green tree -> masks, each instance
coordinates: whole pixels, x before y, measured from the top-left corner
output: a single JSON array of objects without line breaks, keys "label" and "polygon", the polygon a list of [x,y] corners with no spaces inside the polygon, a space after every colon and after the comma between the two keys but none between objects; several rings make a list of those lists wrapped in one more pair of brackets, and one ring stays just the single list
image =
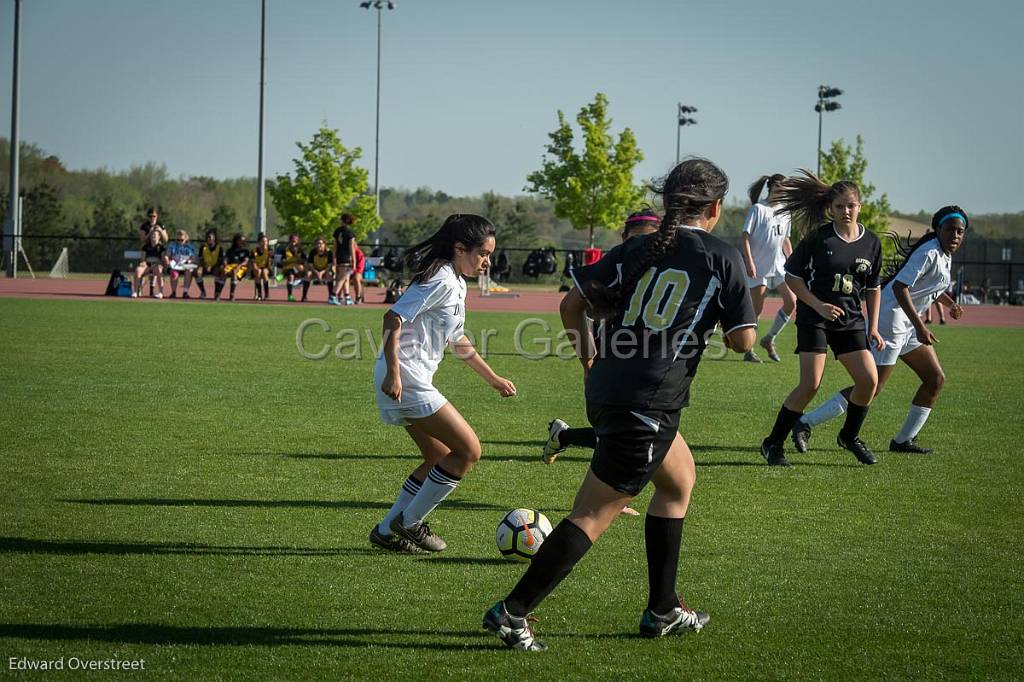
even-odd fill
[{"label": "green tree", "polygon": [[242,231],[240,222],[235,211],[232,207],[225,204],[219,204],[213,210],[211,218],[200,227],[200,234],[204,234],[209,229],[215,229],[222,239],[226,239],[231,238],[234,234]]},{"label": "green tree", "polygon": [[[868,163],[863,151],[863,138],[858,133],[855,148],[846,145],[842,139],[833,141],[829,150],[822,153],[822,168],[821,179],[829,184],[844,180],[852,181],[860,187],[862,205],[859,217],[859,222],[877,234],[881,235],[889,232],[889,216],[892,210],[885,192],[875,199],[876,187],[864,179]],[[886,249],[892,249],[889,240],[883,239],[883,244]]]},{"label": "green tree", "polygon": [[379,226],[381,221],[376,212],[374,196],[366,194],[369,171],[355,165],[362,153],[360,148],[347,149],[342,143],[336,130],[322,126],[308,144],[296,143],[301,153],[299,158],[294,159],[294,175],[278,175],[268,189],[275,207],[287,229],[298,233],[307,241],[333,233],[343,212],[351,212],[357,219],[354,230],[358,238],[364,238],[368,232]]},{"label": "green tree", "polygon": [[632,131],[625,127],[615,142],[610,132],[612,122],[607,116],[608,99],[603,93],[597,93],[593,102],[583,107],[575,119],[583,133],[583,153],[578,153],[574,147],[574,134],[562,111],[558,111],[559,127],[551,133],[542,168],[527,175],[527,191],[537,193],[553,201],[556,216],[567,219],[576,230],[589,230],[589,243],[593,245],[595,228],[618,229],[626,215],[642,201],[646,193],[645,187],[633,184],[634,167],[644,158]]}]

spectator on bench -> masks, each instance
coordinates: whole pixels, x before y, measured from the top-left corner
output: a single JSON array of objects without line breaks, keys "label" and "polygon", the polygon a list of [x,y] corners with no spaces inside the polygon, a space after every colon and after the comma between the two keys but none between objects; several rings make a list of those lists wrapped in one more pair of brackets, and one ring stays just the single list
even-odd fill
[{"label": "spectator on bench", "polygon": [[301,240],[299,235],[293,233],[289,237],[288,245],[283,253],[281,263],[281,270],[286,280],[287,292],[287,299],[291,302],[295,301],[293,293],[293,289],[295,281],[304,277],[306,258],[301,246]]},{"label": "spectator on bench", "polygon": [[269,300],[269,285],[272,261],[272,255],[266,233],[260,233],[257,238],[257,246],[250,252],[250,261],[252,276],[255,286],[255,300],[262,301]]},{"label": "spectator on bench", "polygon": [[198,253],[195,246],[190,241],[189,234],[184,230],[178,230],[176,234],[176,240],[167,246],[168,270],[171,282],[171,291],[170,298],[177,298],[177,291],[178,279],[184,274],[183,294],[182,298],[190,298],[189,289],[197,263]]},{"label": "spectator on bench", "polygon": [[[224,275],[230,282],[229,300],[234,302],[237,282],[243,279],[248,269],[249,259],[249,250],[246,244],[246,237],[241,233],[236,233],[232,239],[232,245],[225,256]],[[219,300],[220,289],[218,289],[215,299]]]},{"label": "spectator on bench", "polygon": [[212,228],[206,231],[205,240],[199,250],[199,266],[196,271],[195,278],[200,291],[200,298],[204,299],[207,297],[203,278],[207,275],[213,275],[215,282],[215,295],[218,299],[224,283],[223,276],[224,252],[223,247],[220,243],[216,230]]},{"label": "spectator on bench", "polygon": [[[150,287],[150,297],[163,298],[163,272],[166,259],[164,245],[161,241],[160,232],[155,229],[150,231],[146,242],[142,247],[142,257],[134,272],[134,279],[132,297],[136,298],[142,295],[145,278],[149,277]],[[154,278],[159,286],[159,291],[154,291]]]},{"label": "spectator on bench", "polygon": [[314,242],[314,246],[307,258],[307,265],[301,300],[306,302],[309,288],[314,283],[322,283],[327,289],[329,300],[332,296],[334,281],[334,272],[332,252],[326,248],[326,240],[319,236]]}]

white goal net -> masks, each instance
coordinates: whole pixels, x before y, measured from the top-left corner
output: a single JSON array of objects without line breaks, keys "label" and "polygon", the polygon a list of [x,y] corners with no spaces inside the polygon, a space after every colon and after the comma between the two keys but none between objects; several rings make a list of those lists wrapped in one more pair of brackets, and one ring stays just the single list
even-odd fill
[{"label": "white goal net", "polygon": [[68,251],[67,247],[64,247],[49,274],[49,278],[67,278],[69,274],[68,257]]}]

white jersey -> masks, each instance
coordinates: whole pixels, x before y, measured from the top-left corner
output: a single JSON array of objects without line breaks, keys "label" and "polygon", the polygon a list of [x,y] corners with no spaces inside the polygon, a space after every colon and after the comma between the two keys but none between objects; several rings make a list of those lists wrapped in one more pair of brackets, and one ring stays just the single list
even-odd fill
[{"label": "white jersey", "polygon": [[757,278],[783,277],[786,257],[783,251],[783,244],[790,235],[791,222],[788,214],[777,214],[775,208],[765,201],[760,201],[750,207],[742,232],[747,234],[752,258],[756,269]]},{"label": "white jersey", "polygon": [[901,334],[913,331],[913,325],[898,303],[893,290],[893,283],[899,281],[908,287],[914,307],[919,315],[924,314],[928,308],[943,292],[947,291],[951,283],[951,256],[943,251],[937,238],[916,250],[902,266],[896,276],[884,287],[881,297],[879,320],[879,330],[882,335],[887,337],[891,334]]},{"label": "white jersey", "polygon": [[[430,280],[410,285],[391,310],[402,318],[403,323],[400,337],[398,354],[403,392],[401,404],[406,407],[428,399],[426,395],[436,393],[432,385],[432,378],[444,354],[445,346],[464,336],[466,285],[464,279],[456,274],[452,264],[445,264]],[[374,373],[379,382],[386,373],[386,362],[382,352],[377,359]]]}]

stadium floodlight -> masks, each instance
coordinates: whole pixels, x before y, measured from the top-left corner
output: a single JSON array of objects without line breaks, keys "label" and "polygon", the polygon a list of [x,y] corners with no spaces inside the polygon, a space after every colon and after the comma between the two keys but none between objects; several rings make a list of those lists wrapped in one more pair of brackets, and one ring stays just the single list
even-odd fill
[{"label": "stadium floodlight", "polygon": [[360,3],[360,7],[366,9],[377,9],[377,66],[375,144],[374,175],[374,182],[375,204],[378,217],[380,217],[379,155],[380,137],[380,112],[381,90],[381,39],[382,9],[395,10],[395,3],[389,0],[365,0]]},{"label": "stadium floodlight", "polygon": [[677,103],[677,134],[676,157],[676,165],[680,160],[680,132],[682,127],[689,125],[697,125],[697,120],[688,115],[697,113],[698,109],[694,107]]},{"label": "stadium floodlight", "polygon": [[264,166],[265,116],[265,108],[264,104],[266,83],[265,76],[266,12],[266,0],[262,0],[261,5],[260,67],[259,102],[258,151],[257,196],[257,202],[254,231],[254,240],[262,233],[266,233],[265,184]]},{"label": "stadium floodlight", "polygon": [[813,110],[819,114],[818,139],[817,166],[817,175],[820,176],[821,172],[822,142],[822,125],[823,113],[839,110],[842,104],[833,100],[844,93],[841,89],[826,85],[819,85],[817,94],[818,98]]},{"label": "stadium floodlight", "polygon": [[[19,112],[20,76],[19,60],[20,52],[21,18],[21,0],[15,0],[15,11],[13,37],[11,124],[9,164],[9,198],[19,198],[19,163],[20,157]],[[17,278],[17,257],[21,242],[21,227],[17,209],[13,208],[17,203],[16,199],[9,202],[3,229],[4,252],[10,255],[7,267],[8,277]]]}]

